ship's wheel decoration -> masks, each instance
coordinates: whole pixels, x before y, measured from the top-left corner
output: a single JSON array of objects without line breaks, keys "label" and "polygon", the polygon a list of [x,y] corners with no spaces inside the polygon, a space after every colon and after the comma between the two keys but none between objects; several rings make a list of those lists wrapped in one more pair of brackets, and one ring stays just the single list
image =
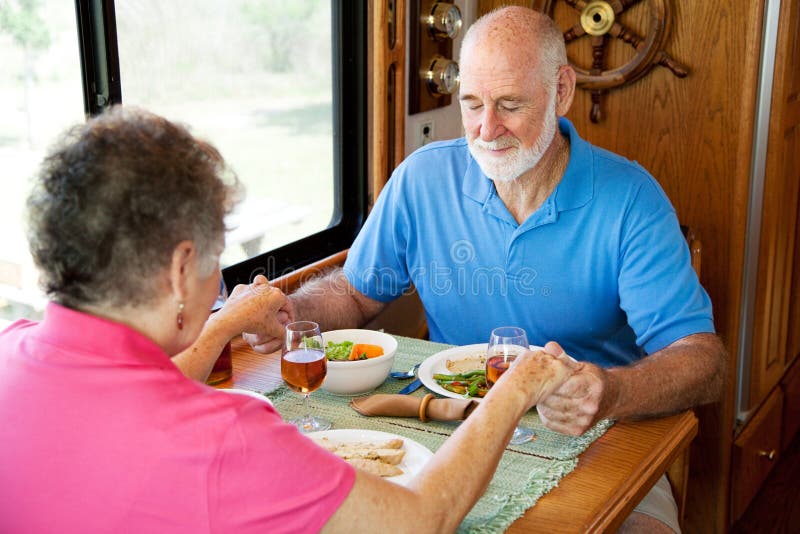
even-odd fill
[{"label": "ship's wheel decoration", "polygon": [[[579,13],[579,21],[563,32],[567,45],[587,35],[591,39],[592,53],[592,66],[587,69],[571,63],[577,74],[577,87],[590,91],[592,104],[590,119],[594,124],[602,120],[601,97],[610,90],[633,82],[646,75],[656,64],[668,68],[676,77],[683,78],[690,72],[687,67],[670,56],[664,49],[670,26],[669,0],[647,0],[649,11],[647,33],[644,37],[621,22],[620,17],[632,6],[642,0],[561,0]],[[636,53],[630,61],[616,68],[606,67],[606,47],[610,39],[619,39],[634,48]],[[544,6],[544,12],[552,15],[557,0],[548,0]]]}]

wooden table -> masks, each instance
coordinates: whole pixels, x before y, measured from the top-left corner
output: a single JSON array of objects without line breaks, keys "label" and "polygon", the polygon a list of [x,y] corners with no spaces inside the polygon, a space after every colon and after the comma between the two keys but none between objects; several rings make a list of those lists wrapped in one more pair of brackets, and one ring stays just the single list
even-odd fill
[{"label": "wooden table", "polygon": [[[617,423],[580,455],[577,468],[561,480],[558,486],[545,495],[508,529],[509,533],[532,532],[604,532],[615,531],[662,474],[676,462],[683,460],[683,473],[688,446],[698,431],[697,418],[688,411],[674,416],[643,421]],[[255,390],[270,390],[282,384],[280,373],[280,361],[278,356],[257,354],[241,340],[233,340],[234,373],[231,379],[216,386],[226,388],[234,387]]]}]

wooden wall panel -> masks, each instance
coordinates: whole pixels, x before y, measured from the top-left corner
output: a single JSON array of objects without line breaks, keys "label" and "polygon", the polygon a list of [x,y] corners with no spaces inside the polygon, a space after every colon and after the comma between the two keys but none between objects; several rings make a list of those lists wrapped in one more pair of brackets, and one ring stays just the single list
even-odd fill
[{"label": "wooden wall panel", "polygon": [[[568,116],[585,139],[641,163],[656,177],[674,203],[680,221],[693,227],[704,244],[702,281],[714,304],[716,327],[729,352],[729,377],[723,402],[696,410],[701,421],[700,434],[693,444],[686,521],[687,532],[723,532],[727,529],[729,479],[734,413],[735,359],[738,349],[739,321],[752,139],[762,23],[763,2],[736,1],[730,2],[668,2],[672,7],[671,31],[664,49],[691,69],[688,77],[680,80],[664,67],[655,67],[646,77],[623,88],[609,92],[602,102],[605,119],[596,125],[589,120],[590,94],[580,90]],[[623,20],[643,34],[648,29],[645,22],[649,2],[642,2],[623,15]],[[591,47],[571,45],[567,48],[571,60],[583,66],[591,66]],[[563,29],[577,22],[576,13],[557,1],[553,14]],[[479,1],[479,14],[500,5],[517,4],[542,9],[545,1]],[[633,54],[618,43],[611,48],[607,65],[618,66]]]}]

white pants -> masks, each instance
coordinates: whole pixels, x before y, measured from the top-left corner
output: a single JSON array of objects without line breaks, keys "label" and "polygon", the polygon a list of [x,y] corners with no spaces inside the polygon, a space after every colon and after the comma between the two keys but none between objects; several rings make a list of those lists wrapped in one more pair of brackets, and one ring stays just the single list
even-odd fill
[{"label": "white pants", "polygon": [[667,477],[664,474],[656,483],[650,491],[635,508],[634,512],[642,513],[655,518],[674,530],[677,534],[681,534],[678,515],[678,509]]}]

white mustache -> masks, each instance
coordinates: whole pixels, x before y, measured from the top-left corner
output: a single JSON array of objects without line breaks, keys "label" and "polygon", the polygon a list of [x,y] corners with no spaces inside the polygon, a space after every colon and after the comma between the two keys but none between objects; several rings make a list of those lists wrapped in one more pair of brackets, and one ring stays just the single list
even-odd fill
[{"label": "white mustache", "polygon": [[508,137],[504,137],[498,138],[492,141],[484,141],[478,137],[473,140],[473,146],[486,150],[496,150],[519,146],[519,142],[512,138]]}]

